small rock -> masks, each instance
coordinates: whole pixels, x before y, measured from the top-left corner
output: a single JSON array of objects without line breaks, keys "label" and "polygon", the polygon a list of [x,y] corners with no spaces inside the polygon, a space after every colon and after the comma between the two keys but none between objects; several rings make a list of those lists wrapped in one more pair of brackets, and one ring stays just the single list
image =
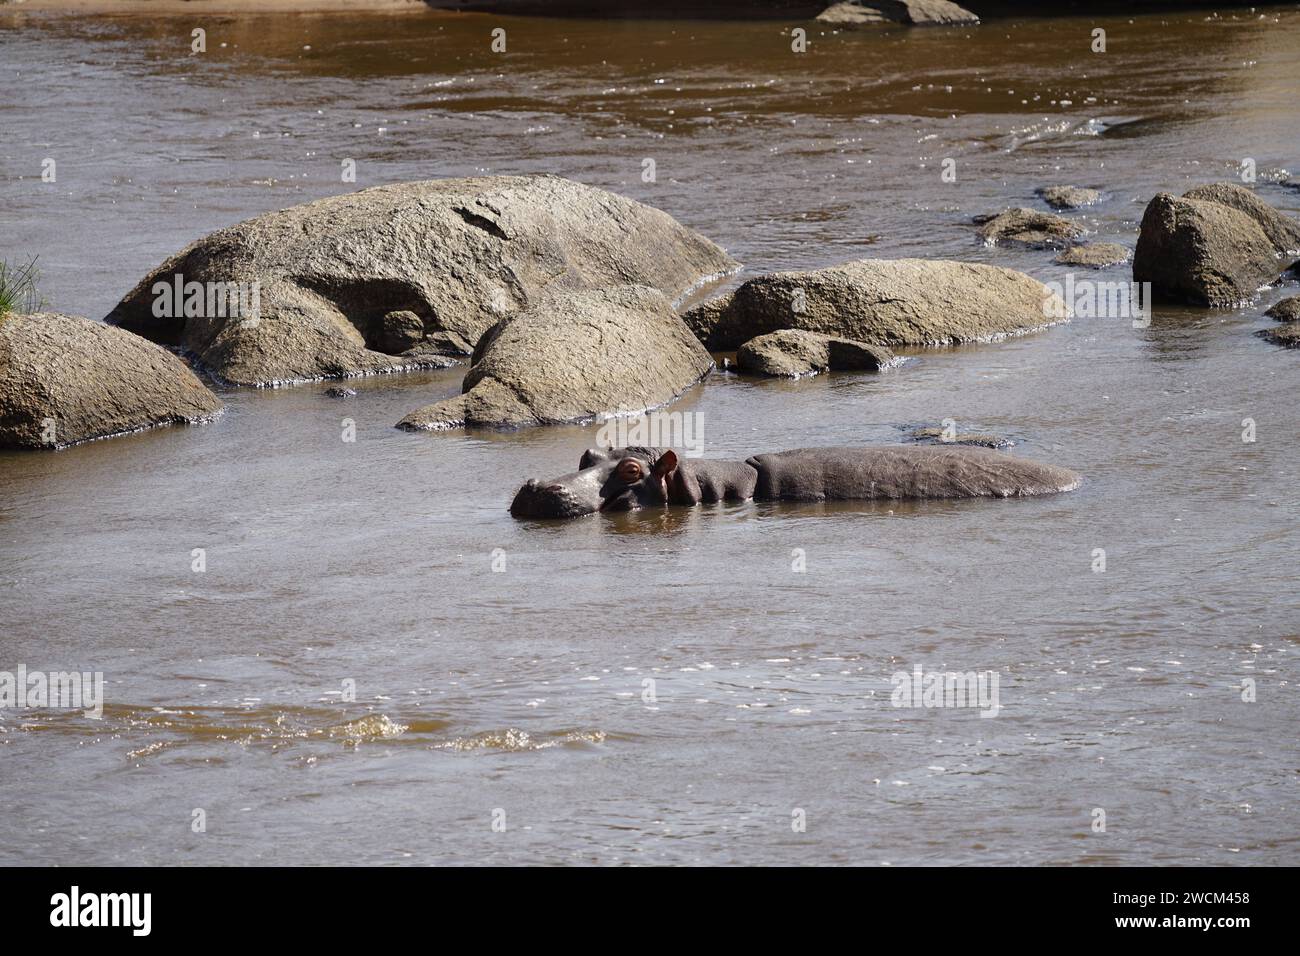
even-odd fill
[{"label": "small rock", "polygon": [[860,0],[860,2],[841,2],[833,4],[815,18],[819,21],[844,28],[855,28],[865,25],[891,22],[918,25],[974,25],[980,22],[976,14],[948,0]]},{"label": "small rock", "polygon": [[1265,315],[1280,322],[1295,322],[1300,321],[1300,294],[1279,301],[1266,311]]},{"label": "small rock", "polygon": [[981,226],[978,233],[981,239],[988,245],[1016,245],[1037,249],[1053,248],[1064,249],[1084,233],[1083,228],[1075,223],[1056,215],[1019,207],[998,213],[975,217],[973,221]]},{"label": "small rock", "polygon": [[1288,322],[1272,329],[1266,329],[1259,333],[1262,337],[1274,344],[1289,348],[1300,348],[1300,322]]},{"label": "small rock", "polygon": [[782,330],[753,338],[741,345],[737,352],[737,365],[740,370],[752,374],[779,377],[798,377],[831,370],[855,371],[859,370],[878,371],[891,365],[895,358],[888,349],[849,339],[800,330]]},{"label": "small rock", "polygon": [[383,314],[376,338],[377,350],[393,355],[398,355],[412,348],[424,338],[425,331],[423,321],[413,312],[405,310],[396,310]]},{"label": "small rock", "polygon": [[340,386],[333,386],[325,389],[325,394],[330,397],[337,398],[346,398],[356,396],[357,392],[353,389]]},{"label": "small rock", "polygon": [[1126,247],[1112,243],[1089,243],[1072,245],[1054,259],[1057,264],[1092,268],[1098,269],[1127,262],[1130,254]]},{"label": "small rock", "polygon": [[1095,189],[1071,186],[1059,186],[1040,187],[1036,192],[1047,204],[1057,209],[1074,209],[1097,203],[1101,198],[1101,193]]},{"label": "small rock", "polygon": [[1012,447],[1016,442],[994,434],[974,432],[958,434],[951,438],[945,438],[945,429],[940,427],[925,427],[913,430],[909,433],[909,437],[917,441],[994,448],[1001,448]]}]

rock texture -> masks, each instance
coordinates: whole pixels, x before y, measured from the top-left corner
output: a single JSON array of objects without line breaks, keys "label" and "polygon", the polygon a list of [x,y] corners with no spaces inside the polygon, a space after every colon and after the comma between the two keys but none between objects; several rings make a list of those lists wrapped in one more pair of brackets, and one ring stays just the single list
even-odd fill
[{"label": "rock texture", "polygon": [[737,366],[744,373],[777,377],[798,377],[832,370],[857,371],[878,371],[892,365],[895,357],[888,349],[849,339],[800,330],[782,330],[755,337],[742,344],[737,351]]},{"label": "rock texture", "polygon": [[1280,322],[1293,322],[1300,321],[1300,294],[1283,299],[1276,303],[1266,311],[1265,315]]},{"label": "rock texture", "polygon": [[0,316],[0,448],[54,448],[160,425],[207,421],[219,414],[223,405],[183,362],[166,350],[131,333],[85,318],[53,313]]},{"label": "rock texture", "polygon": [[815,18],[819,21],[845,28],[856,28],[873,24],[893,22],[917,25],[973,25],[981,22],[976,14],[948,0],[859,0],[859,2],[835,2]]},{"label": "rock texture", "polygon": [[1300,348],[1300,322],[1289,322],[1272,329],[1266,329],[1259,334],[1271,343],[1288,348]]},{"label": "rock texture", "polygon": [[1054,248],[1065,248],[1085,233],[1084,229],[1077,224],[1057,215],[1020,207],[1006,210],[1000,213],[978,216],[972,221],[981,226],[977,234],[987,245],[1017,245],[1035,249]]},{"label": "rock texture", "polygon": [[[378,187],[269,213],[209,235],[175,255],[143,279],[112,312],[107,320],[161,343],[185,349],[221,377],[237,384],[264,385],[450,364],[447,355],[463,355],[499,319],[529,306],[545,290],[580,289],[632,283],[654,287],[673,299],[712,276],[733,270],[737,266],[722,250],[662,212],[620,196],[557,177],[536,175],[426,181]],[[259,284],[259,320],[155,317],[153,285],[180,275],[184,281]]]},{"label": "rock texture", "polygon": [[1094,204],[1100,201],[1101,193],[1095,189],[1083,187],[1057,185],[1039,188],[1036,192],[1047,204],[1057,209],[1075,209]]},{"label": "rock texture", "polygon": [[861,260],[811,272],[774,273],[751,278],[730,294],[691,309],[682,317],[710,351],[730,351],[757,336],[784,329],[800,329],[886,347],[935,345],[987,340],[1060,322],[1046,315],[1066,315],[1064,303],[1041,283],[1020,272],[994,266],[938,260],[900,259],[896,260]]},{"label": "rock texture", "polygon": [[1071,246],[1056,257],[1054,261],[1058,264],[1098,269],[1125,263],[1129,260],[1130,252],[1125,246],[1103,242],[1080,244]]},{"label": "rock texture", "polygon": [[676,313],[667,298],[657,290],[637,285],[608,289],[556,293],[499,322],[479,343],[460,395],[417,410],[397,424],[409,431],[458,427],[520,427],[583,421],[636,413],[671,402],[714,367],[711,359]]},{"label": "rock texture", "polygon": [[1234,307],[1254,297],[1261,287],[1271,282],[1300,258],[1300,226],[1242,187],[1227,183],[1195,188],[1179,198],[1163,192],[1152,199],[1145,210],[1133,262],[1134,281],[1151,282],[1153,292],[1161,298],[1216,307]]}]

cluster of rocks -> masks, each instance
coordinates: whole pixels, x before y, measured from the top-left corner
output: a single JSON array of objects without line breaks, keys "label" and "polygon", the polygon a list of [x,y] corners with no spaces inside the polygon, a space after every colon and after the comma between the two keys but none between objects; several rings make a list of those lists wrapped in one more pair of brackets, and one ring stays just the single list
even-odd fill
[{"label": "cluster of rocks", "polygon": [[[55,447],[162,424],[212,420],[222,403],[173,352],[184,354],[220,382],[268,386],[470,362],[459,395],[417,409],[398,422],[400,428],[523,427],[634,414],[671,402],[710,373],[714,353],[736,351],[738,370],[755,375],[797,377],[831,370],[880,371],[898,364],[892,350],[994,340],[1060,322],[1069,311],[1046,286],[1024,273],[989,265],[920,259],[860,260],[813,271],[760,274],[717,297],[679,313],[678,300],[739,267],[721,248],[659,211],[599,189],[544,175],[446,180],[379,187],[277,211],[213,233],[176,254],[144,278],[101,323],[56,313],[0,317],[0,447]],[[1191,190],[1180,199],[1161,193],[1147,206],[1134,263],[1134,279],[1152,282],[1158,295],[1208,305],[1231,305],[1250,298],[1300,257],[1300,227],[1246,190],[1223,183]],[[985,241],[1063,249],[1063,255],[1087,255],[1080,226],[1051,213],[1016,208],[980,221]],[[159,287],[256,288],[257,315],[157,307]],[[1300,318],[1291,299],[1269,313],[1285,322],[1270,338],[1296,345]],[[1096,192],[1063,186],[1040,193],[1053,206],[1074,207],[1096,201]]]},{"label": "cluster of rocks", "polygon": [[1300,294],[1283,299],[1276,303],[1265,312],[1266,316],[1282,324],[1274,328],[1264,330],[1261,334],[1268,342],[1290,348],[1300,348]]},{"label": "cluster of rocks", "polygon": [[[979,226],[978,236],[986,245],[1015,246],[1024,248],[1058,250],[1056,264],[1098,269],[1126,263],[1129,259],[1129,249],[1115,243],[1082,241],[1087,231],[1081,224],[1057,214],[1016,206],[998,213],[976,216],[972,222]],[[1038,188],[1035,193],[1049,206],[1056,210],[1074,210],[1098,203],[1102,198],[1101,192],[1094,188],[1063,185]]]}]

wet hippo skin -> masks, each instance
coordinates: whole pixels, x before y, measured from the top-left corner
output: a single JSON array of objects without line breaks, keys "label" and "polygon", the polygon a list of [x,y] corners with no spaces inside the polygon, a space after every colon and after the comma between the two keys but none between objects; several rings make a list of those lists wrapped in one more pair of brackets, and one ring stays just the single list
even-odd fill
[{"label": "wet hippo skin", "polygon": [[531,480],[518,490],[510,511],[519,518],[566,518],[601,512],[674,505],[689,506],[726,501],[789,501],[931,499],[1028,496],[1069,491],[1079,486],[1080,476],[1066,469],[980,448],[881,446],[873,447],[809,448],[757,455],[743,462],[683,459],[670,449],[635,447],[586,450],[576,472],[545,482]]}]

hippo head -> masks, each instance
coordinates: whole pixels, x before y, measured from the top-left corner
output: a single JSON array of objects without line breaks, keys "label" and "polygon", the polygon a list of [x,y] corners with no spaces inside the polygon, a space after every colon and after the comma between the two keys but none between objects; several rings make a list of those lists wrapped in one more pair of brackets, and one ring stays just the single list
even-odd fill
[{"label": "hippo head", "polygon": [[517,493],[511,505],[511,514],[518,518],[570,518],[599,512],[628,510],[665,505],[668,500],[667,480],[677,467],[678,457],[672,450],[641,447],[593,448],[584,452],[576,472],[543,482],[529,480]]}]

